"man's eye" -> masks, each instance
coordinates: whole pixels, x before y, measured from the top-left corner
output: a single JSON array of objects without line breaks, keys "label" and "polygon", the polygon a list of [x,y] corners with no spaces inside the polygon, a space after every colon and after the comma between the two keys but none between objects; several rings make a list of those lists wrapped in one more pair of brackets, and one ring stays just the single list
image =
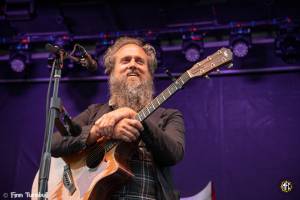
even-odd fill
[{"label": "man's eye", "polygon": [[137,63],[142,65],[143,63],[144,65],[144,61],[142,60],[137,60]]}]

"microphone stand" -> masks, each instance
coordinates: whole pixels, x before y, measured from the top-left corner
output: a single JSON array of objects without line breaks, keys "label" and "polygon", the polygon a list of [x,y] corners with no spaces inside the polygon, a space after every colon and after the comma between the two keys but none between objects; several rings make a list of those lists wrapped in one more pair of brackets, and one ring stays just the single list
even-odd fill
[{"label": "microphone stand", "polygon": [[[55,119],[59,116],[61,101],[58,95],[59,82],[61,77],[61,69],[63,68],[63,64],[64,52],[62,51],[58,51],[56,55],[56,57],[53,63],[52,68],[54,68],[54,82],[51,100],[50,102],[50,106],[49,110],[46,110],[47,114],[45,135],[41,160],[39,172],[38,193],[39,198],[37,199],[41,200],[48,199],[47,197],[48,187],[48,182],[50,170],[51,158],[51,144],[53,131],[54,129]],[[51,77],[50,80],[51,82]]]}]

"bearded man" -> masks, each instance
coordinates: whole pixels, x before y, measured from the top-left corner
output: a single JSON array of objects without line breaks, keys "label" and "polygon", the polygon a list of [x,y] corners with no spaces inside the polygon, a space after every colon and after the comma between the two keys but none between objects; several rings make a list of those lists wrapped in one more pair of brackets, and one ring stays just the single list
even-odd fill
[{"label": "bearded man", "polygon": [[134,175],[133,179],[112,194],[111,199],[171,199],[169,200],[179,199],[179,196],[173,188],[172,178],[170,172],[170,167],[182,160],[184,153],[184,124],[182,115],[178,110],[172,109],[158,108],[147,118],[142,123],[135,118],[138,112],[152,101],[154,90],[153,77],[157,62],[154,48],[148,44],[144,44],[143,40],[127,37],[121,37],[107,50],[104,56],[105,71],[109,76],[110,97],[109,102],[102,104],[94,104],[90,106],[83,112],[73,119],[74,121],[82,127],[81,133],[75,137],[64,137],[57,133],[53,135],[51,154],[55,157],[59,157],[69,155],[78,152],[95,144],[98,139],[102,137],[124,141],[130,143],[141,139],[132,157],[128,159],[128,163]]}]

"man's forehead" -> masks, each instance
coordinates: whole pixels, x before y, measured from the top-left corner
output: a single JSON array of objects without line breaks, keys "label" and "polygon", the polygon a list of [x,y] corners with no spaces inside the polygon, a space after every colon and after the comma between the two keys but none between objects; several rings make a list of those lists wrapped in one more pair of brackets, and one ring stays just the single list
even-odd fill
[{"label": "man's forehead", "polygon": [[122,57],[125,56],[138,56],[147,57],[147,55],[142,47],[139,46],[135,44],[128,44],[124,45],[117,51],[115,55],[118,56],[118,55]]}]

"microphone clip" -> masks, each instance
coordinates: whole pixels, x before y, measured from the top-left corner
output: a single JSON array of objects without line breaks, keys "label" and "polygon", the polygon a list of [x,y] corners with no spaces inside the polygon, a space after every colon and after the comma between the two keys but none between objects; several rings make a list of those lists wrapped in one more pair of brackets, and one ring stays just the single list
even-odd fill
[{"label": "microphone clip", "polygon": [[[73,122],[70,116],[64,107],[61,104],[60,111],[60,116],[55,119],[55,125],[58,130],[62,136],[78,136],[81,132],[82,129],[81,128],[79,125]],[[61,122],[63,121],[63,123]],[[61,120],[62,118],[62,121]]]}]

